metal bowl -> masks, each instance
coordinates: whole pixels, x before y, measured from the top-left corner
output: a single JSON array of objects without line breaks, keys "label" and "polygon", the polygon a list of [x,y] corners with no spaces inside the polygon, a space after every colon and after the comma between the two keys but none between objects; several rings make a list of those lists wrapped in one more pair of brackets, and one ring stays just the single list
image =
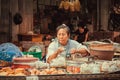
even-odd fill
[{"label": "metal bowl", "polygon": [[103,60],[112,60],[112,59],[114,55],[114,50],[98,50],[90,49],[90,55],[95,56],[99,57],[98,58],[98,59]]},{"label": "metal bowl", "polygon": [[113,44],[104,44],[100,45],[92,45],[90,48],[90,55],[95,56],[99,57],[98,58],[98,59],[103,60],[112,60],[112,59],[114,55],[114,49]]}]

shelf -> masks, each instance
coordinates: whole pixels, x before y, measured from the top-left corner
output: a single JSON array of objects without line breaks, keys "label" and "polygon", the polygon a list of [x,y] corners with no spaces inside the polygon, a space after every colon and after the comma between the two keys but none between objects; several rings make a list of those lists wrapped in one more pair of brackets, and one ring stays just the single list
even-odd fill
[{"label": "shelf", "polygon": [[42,35],[38,34],[31,35],[27,34],[18,34],[18,40],[21,41],[28,41],[37,42],[41,42],[42,40]]}]

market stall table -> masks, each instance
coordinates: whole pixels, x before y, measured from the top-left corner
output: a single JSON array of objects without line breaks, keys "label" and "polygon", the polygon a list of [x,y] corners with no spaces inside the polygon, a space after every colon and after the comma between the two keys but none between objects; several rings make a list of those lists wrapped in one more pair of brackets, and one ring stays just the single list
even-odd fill
[{"label": "market stall table", "polygon": [[85,80],[83,79],[92,80],[94,79],[97,80],[95,79],[100,80],[120,80],[120,72],[116,73],[106,74],[68,74],[54,75],[43,75],[33,76],[0,76],[0,80],[27,80],[28,77],[29,77],[29,80],[75,80],[73,79],[80,80]]}]

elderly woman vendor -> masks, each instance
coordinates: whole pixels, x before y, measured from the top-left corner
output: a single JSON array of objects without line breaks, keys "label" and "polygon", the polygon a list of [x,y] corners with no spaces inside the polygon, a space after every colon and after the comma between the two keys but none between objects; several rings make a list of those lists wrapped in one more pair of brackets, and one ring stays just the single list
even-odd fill
[{"label": "elderly woman vendor", "polygon": [[64,57],[65,57],[70,54],[79,53],[85,56],[86,56],[90,53],[89,52],[86,46],[82,45],[76,41],[75,40],[71,40],[70,37],[70,30],[68,26],[64,24],[63,24],[59,26],[58,26],[56,30],[57,32],[57,37],[53,42],[52,41],[48,47],[48,52],[46,58],[46,59],[48,63],[54,59],[55,59],[61,56]]}]

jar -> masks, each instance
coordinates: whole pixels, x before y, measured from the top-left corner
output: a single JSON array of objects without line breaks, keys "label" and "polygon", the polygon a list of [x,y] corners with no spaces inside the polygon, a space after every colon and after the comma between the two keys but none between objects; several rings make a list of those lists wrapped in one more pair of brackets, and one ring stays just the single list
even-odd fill
[{"label": "jar", "polygon": [[76,74],[80,73],[80,66],[78,62],[74,61],[68,61],[66,62],[67,66],[66,71],[71,74]]}]

